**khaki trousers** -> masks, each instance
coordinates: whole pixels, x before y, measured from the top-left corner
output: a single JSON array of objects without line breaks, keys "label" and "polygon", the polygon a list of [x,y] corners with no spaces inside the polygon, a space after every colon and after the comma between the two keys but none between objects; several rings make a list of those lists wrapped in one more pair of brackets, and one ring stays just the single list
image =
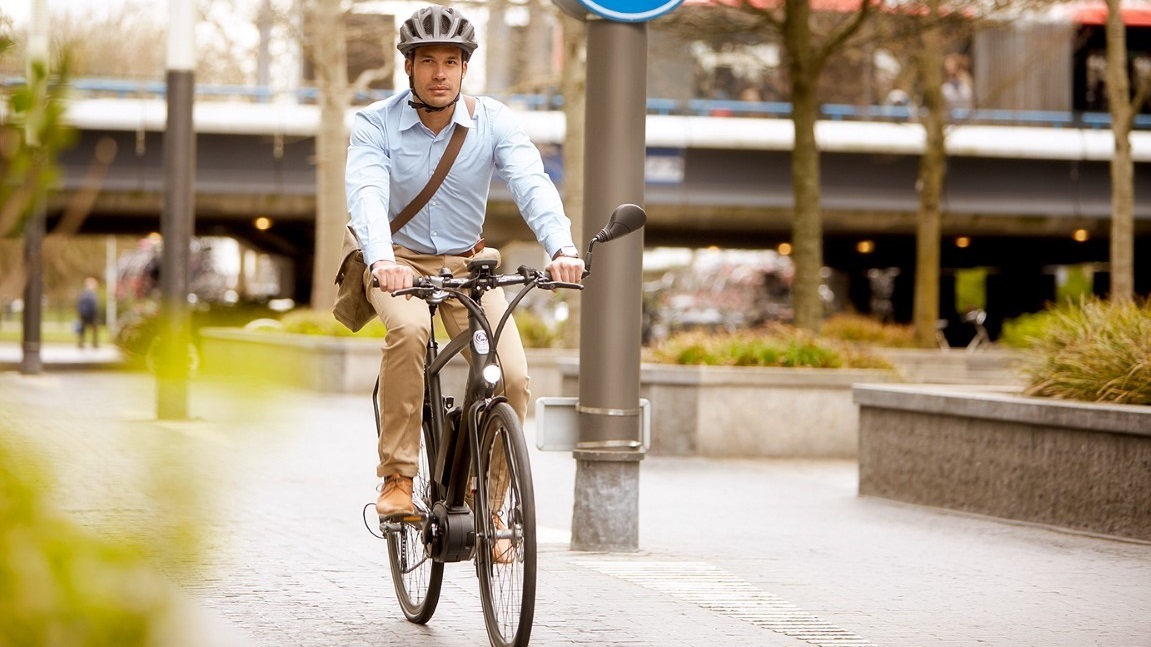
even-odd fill
[{"label": "khaki trousers", "polygon": [[[396,297],[370,286],[371,272],[365,272],[364,283],[369,299],[386,328],[379,374],[380,386],[378,397],[380,416],[377,476],[382,477],[397,473],[410,478],[416,476],[419,454],[423,396],[423,365],[426,346],[433,329],[427,303],[418,298]],[[503,393],[523,423],[525,419],[530,395],[526,356],[514,321],[508,320],[496,350],[503,372]],[[497,249],[486,248],[471,258],[449,255],[427,255],[394,245],[395,261],[411,268],[420,276],[437,275],[443,267],[457,277],[467,276],[467,263],[474,259],[501,259]],[[467,329],[467,310],[453,298],[439,305],[438,311],[448,334],[452,337]],[[485,293],[482,303],[493,329],[507,308],[507,301],[502,288]],[[464,352],[470,362],[470,351]]]}]

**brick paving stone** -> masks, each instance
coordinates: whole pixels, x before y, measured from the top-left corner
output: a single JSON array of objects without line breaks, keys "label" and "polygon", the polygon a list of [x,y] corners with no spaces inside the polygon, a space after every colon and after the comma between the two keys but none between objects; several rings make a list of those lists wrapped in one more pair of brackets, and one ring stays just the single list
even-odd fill
[{"label": "brick paving stone", "polygon": [[[858,497],[855,465],[852,461],[743,460],[649,457],[640,464],[640,551],[624,554],[573,553],[567,547],[575,466],[570,454],[532,451],[541,541],[538,603],[531,644],[640,646],[869,644],[890,647],[966,645],[1149,647],[1151,638],[1151,546]],[[53,495],[53,503],[85,527],[146,529],[161,536],[189,520],[202,532],[205,555],[191,576],[183,576],[176,556],[164,565],[179,582],[195,646],[487,645],[473,567],[466,563],[447,565],[441,607],[426,627],[404,621],[394,598],[382,541],[371,536],[360,519],[364,505],[374,500],[374,430],[369,395],[328,395],[288,389],[259,389],[239,383],[191,382],[191,421],[155,420],[155,383],[150,376],[127,372],[84,371],[28,376],[0,371],[0,423],[33,440],[65,485]],[[777,629],[794,618],[815,623],[799,640]],[[793,615],[747,601],[769,598],[796,611]],[[707,601],[730,590],[742,592],[715,606]],[[653,571],[672,580],[644,580]],[[707,590],[709,577],[725,585]]]}]

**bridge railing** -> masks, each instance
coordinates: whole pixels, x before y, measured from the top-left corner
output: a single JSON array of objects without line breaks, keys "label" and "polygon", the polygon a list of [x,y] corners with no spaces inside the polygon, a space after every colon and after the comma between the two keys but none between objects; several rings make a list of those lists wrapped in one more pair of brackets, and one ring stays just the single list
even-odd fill
[{"label": "bridge railing", "polygon": [[[974,109],[952,111],[951,120],[956,123],[1064,128],[1108,129],[1111,123],[1111,114],[1104,112],[1033,110]],[[745,101],[725,99],[691,99],[647,98],[647,114],[691,116],[789,118],[792,107],[788,101]],[[318,98],[318,88],[301,87],[286,91],[263,86],[215,84],[196,84],[196,97],[207,100],[241,100],[257,103],[284,101],[305,104],[315,103]],[[70,82],[75,97],[164,98],[167,90],[165,81],[97,78],[78,78]],[[864,105],[827,103],[820,106],[821,117],[831,120],[908,122],[917,120],[921,114],[920,109],[901,105]],[[536,111],[560,110],[565,102],[559,94],[491,94],[520,109]],[[364,104],[383,99],[394,93],[389,90],[370,90],[356,94],[354,103]],[[1151,129],[1151,114],[1139,114],[1134,121],[1134,128],[1143,130]],[[24,85],[23,77],[0,78],[0,89]]]}]

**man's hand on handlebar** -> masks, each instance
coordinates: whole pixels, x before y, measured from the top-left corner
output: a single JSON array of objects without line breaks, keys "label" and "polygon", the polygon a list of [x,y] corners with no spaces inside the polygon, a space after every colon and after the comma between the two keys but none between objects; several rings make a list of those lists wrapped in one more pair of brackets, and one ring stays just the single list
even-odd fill
[{"label": "man's hand on handlebar", "polygon": [[584,272],[584,261],[580,258],[561,255],[548,263],[544,270],[550,277],[552,281],[567,283],[581,283]]},{"label": "man's hand on handlebar", "polygon": [[390,293],[413,286],[414,275],[408,267],[394,262],[394,261],[381,260],[373,263],[371,273],[380,290]]}]

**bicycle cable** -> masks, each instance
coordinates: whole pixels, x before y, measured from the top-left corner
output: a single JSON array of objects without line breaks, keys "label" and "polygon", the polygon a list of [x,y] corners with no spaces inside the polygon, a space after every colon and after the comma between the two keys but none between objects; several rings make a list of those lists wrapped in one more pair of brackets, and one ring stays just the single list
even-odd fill
[{"label": "bicycle cable", "polygon": [[386,539],[386,536],[382,533],[377,534],[368,521],[367,514],[368,507],[374,507],[374,503],[367,503],[362,510],[362,517],[366,528],[371,535],[379,539]]}]

